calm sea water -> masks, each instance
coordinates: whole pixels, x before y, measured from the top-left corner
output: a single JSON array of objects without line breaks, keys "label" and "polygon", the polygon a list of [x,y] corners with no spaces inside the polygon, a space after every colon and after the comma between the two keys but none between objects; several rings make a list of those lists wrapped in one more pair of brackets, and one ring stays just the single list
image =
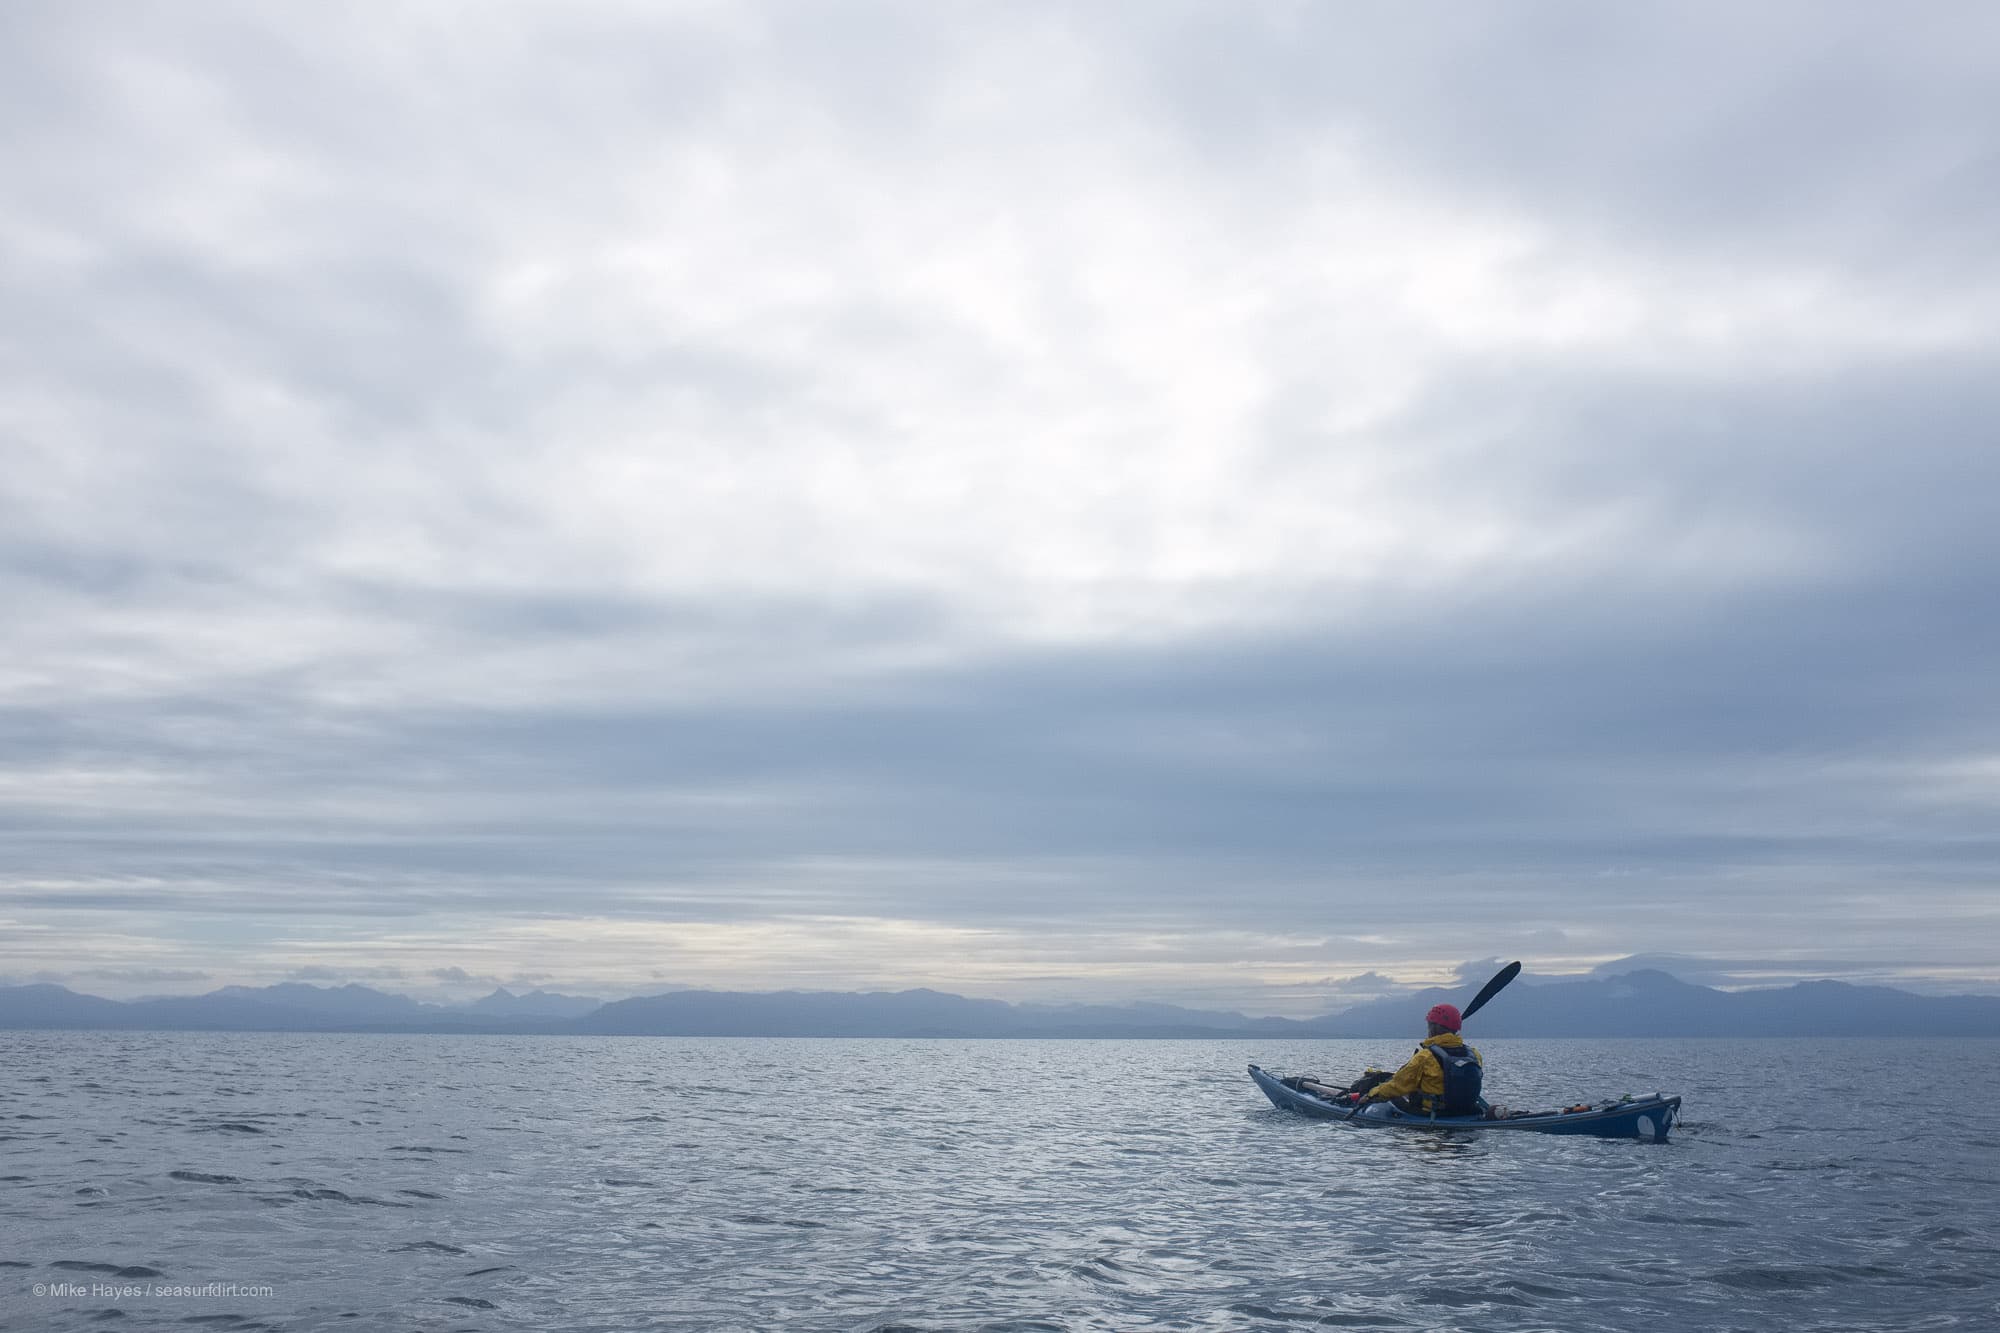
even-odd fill
[{"label": "calm sea water", "polygon": [[1409,1043],[686,1040],[0,1032],[0,1329],[1231,1329],[1235,1328],[1857,1330],[2000,1327],[2000,1043],[1486,1041],[1490,1094],[1519,1108],[1659,1088],[1685,1094],[1684,1122],[1667,1145],[1506,1134],[1465,1137],[1360,1130],[1276,1112],[1243,1075],[1246,1062],[1337,1077],[1402,1057]]}]

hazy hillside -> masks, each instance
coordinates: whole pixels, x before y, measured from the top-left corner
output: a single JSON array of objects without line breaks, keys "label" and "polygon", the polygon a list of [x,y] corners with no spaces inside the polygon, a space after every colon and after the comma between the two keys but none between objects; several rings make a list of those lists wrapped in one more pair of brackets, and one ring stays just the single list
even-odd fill
[{"label": "hazy hillside", "polygon": [[[1426,1008],[1441,999],[1464,1004],[1469,988],[1439,989],[1377,1002],[1301,1022],[1163,1005],[1037,1005],[971,998],[925,989],[890,992],[731,992],[684,990],[602,1004],[584,997],[498,991],[466,1006],[444,1007],[355,985],[323,988],[295,983],[261,988],[228,987],[202,996],[111,1001],[44,984],[0,988],[0,1028],[56,1029],[471,1032],[600,1035],[734,1036],[1208,1038],[1417,1037]],[[1816,980],[1779,989],[1730,992],[1685,983],[1657,969],[1583,980],[1513,985],[1473,1018],[1468,1031],[1482,1037],[1627,1037],[2000,1036],[2000,997],[1922,997],[1893,989]]]}]

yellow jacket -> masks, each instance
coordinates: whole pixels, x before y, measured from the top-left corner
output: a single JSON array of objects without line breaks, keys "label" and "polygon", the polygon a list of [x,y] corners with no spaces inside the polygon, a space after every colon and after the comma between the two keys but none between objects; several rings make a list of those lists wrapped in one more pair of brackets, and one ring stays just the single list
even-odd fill
[{"label": "yellow jacket", "polygon": [[1433,1097],[1441,1096],[1445,1091],[1442,1067],[1429,1048],[1435,1046],[1461,1047],[1483,1066],[1483,1059],[1477,1050],[1465,1043],[1459,1034],[1447,1032],[1434,1037],[1427,1037],[1411,1057],[1390,1080],[1379,1085],[1366,1094],[1364,1099],[1386,1099],[1421,1094]]}]

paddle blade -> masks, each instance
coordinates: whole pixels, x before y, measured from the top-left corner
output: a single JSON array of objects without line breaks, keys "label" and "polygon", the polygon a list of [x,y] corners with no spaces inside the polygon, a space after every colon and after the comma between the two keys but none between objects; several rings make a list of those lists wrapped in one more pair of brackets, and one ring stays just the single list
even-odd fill
[{"label": "paddle blade", "polygon": [[1468,1019],[1517,977],[1522,969],[1522,964],[1516,960],[1504,968],[1491,979],[1462,1011],[1462,1018]]}]

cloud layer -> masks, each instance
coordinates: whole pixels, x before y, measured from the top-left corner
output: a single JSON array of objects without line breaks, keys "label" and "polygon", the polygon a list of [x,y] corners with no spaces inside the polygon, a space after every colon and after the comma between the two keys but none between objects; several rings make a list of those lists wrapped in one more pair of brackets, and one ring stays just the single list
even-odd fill
[{"label": "cloud layer", "polygon": [[1865,6],[1686,7],[1651,16],[1556,3],[1487,16],[1186,5],[1099,16],[1039,5],[980,15],[921,6],[415,6],[367,14],[45,5],[1,19],[0,98],[19,133],[0,145],[0,595],[0,971],[160,982],[461,971],[606,992],[651,984],[935,985],[1018,998],[1141,996],[1315,1013],[1361,972],[1420,981],[1493,953],[1563,971],[1640,950],[1814,962],[1998,987],[1995,447],[2000,280],[1984,223],[2000,202],[1996,19],[1970,4],[1893,19]]}]

